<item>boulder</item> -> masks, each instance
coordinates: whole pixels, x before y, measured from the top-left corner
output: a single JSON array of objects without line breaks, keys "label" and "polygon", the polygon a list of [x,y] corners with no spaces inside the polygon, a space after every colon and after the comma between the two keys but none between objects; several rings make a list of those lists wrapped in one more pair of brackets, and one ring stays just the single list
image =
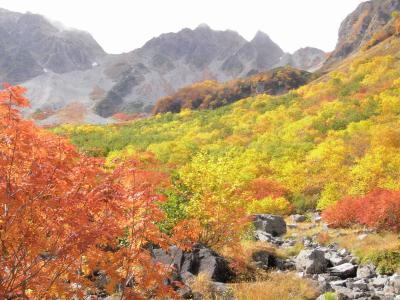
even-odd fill
[{"label": "boulder", "polygon": [[375,288],[382,288],[383,290],[384,286],[388,283],[388,278],[385,276],[378,276],[380,277],[373,278],[372,281],[372,286]]},{"label": "boulder", "polygon": [[325,272],[328,266],[328,262],[325,258],[324,252],[316,249],[312,249],[308,250],[302,250],[296,258],[295,262],[297,270],[302,271],[306,274],[321,274]]},{"label": "boulder", "polygon": [[361,291],[367,291],[369,290],[367,282],[366,283],[365,279],[361,279],[347,284],[347,288],[348,287],[354,290]]},{"label": "boulder", "polygon": [[284,240],[281,238],[272,236],[272,234],[260,230],[256,230],[255,233],[255,239],[261,241],[267,242],[278,246],[282,246],[286,241],[290,241],[288,240]]},{"label": "boulder", "polygon": [[286,233],[287,232],[286,223],[283,218],[283,217],[275,215],[265,214],[256,214],[253,222],[256,229],[257,230],[263,231],[269,233],[273,236],[280,236]]},{"label": "boulder", "polygon": [[331,251],[325,253],[325,257],[329,262],[332,266],[337,266],[342,264],[346,262],[344,258],[339,255],[338,254],[338,253]]},{"label": "boulder", "polygon": [[389,278],[388,284],[386,288],[385,286],[385,291],[391,292],[397,295],[399,295],[400,293],[400,276],[399,274],[395,274],[390,277]]},{"label": "boulder", "polygon": [[259,267],[265,269],[267,269],[273,265],[275,261],[275,257],[270,253],[264,250],[260,250],[252,253],[252,259],[256,264]]},{"label": "boulder", "polygon": [[260,230],[256,230],[254,234],[255,234],[255,239],[264,242],[272,242],[274,238],[271,234],[267,233],[264,231]]},{"label": "boulder", "polygon": [[353,290],[346,287],[337,286],[332,288],[336,291],[336,299],[339,300],[343,300],[358,299],[366,296],[368,295],[364,292],[360,292],[354,291]]},{"label": "boulder", "polygon": [[357,270],[357,278],[371,278],[375,276],[376,274],[375,270],[375,266],[371,264],[367,264],[369,265],[363,265],[358,267]]},{"label": "boulder", "polygon": [[226,260],[211,249],[201,244],[195,244],[190,252],[184,252],[175,246],[169,248],[168,252],[166,252],[162,249],[154,249],[153,254],[154,260],[174,267],[180,278],[186,277],[190,277],[188,274],[198,275],[200,273],[206,273],[212,281],[225,282],[229,280],[234,274]]},{"label": "boulder", "polygon": [[304,222],[306,221],[306,217],[304,215],[296,214],[294,215],[292,215],[291,218],[293,222],[299,223]]},{"label": "boulder", "polygon": [[329,273],[334,276],[337,276],[343,279],[351,278],[356,277],[357,270],[357,266],[350,263],[346,263],[330,268],[329,269]]},{"label": "boulder", "polygon": [[322,218],[319,213],[315,213],[312,215],[312,219],[314,223],[320,223],[322,220]]}]

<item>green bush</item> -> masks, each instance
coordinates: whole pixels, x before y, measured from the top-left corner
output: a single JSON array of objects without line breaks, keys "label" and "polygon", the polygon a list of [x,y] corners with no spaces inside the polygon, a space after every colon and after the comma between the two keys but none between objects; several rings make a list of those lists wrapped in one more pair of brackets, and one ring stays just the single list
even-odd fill
[{"label": "green bush", "polygon": [[381,251],[373,253],[367,256],[362,260],[365,262],[370,262],[374,264],[377,268],[377,272],[380,274],[385,275],[390,275],[400,270],[400,250],[393,250],[391,251]]}]

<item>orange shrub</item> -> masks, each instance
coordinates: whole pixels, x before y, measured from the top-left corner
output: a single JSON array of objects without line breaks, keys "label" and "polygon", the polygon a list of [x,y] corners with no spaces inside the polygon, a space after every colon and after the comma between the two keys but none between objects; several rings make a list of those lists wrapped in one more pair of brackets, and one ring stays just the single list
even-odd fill
[{"label": "orange shrub", "polygon": [[400,231],[400,191],[391,191],[378,189],[362,197],[357,198],[351,197],[344,198],[334,205],[323,212],[323,216],[324,220],[334,227],[348,227],[355,224],[364,225],[368,227],[380,230],[385,230]]}]

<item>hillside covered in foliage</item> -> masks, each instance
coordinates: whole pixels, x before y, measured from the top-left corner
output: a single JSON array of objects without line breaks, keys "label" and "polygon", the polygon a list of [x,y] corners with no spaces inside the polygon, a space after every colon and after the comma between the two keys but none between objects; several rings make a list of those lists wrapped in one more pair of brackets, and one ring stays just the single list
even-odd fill
[{"label": "hillside covered in foliage", "polygon": [[177,174],[196,196],[197,191],[206,191],[211,194],[219,193],[218,184],[206,182],[212,178],[232,187],[237,198],[237,190],[244,190],[255,181],[267,181],[266,190],[272,186],[280,186],[284,191],[284,198],[297,212],[312,208],[325,209],[345,196],[361,196],[377,188],[396,190],[400,189],[400,157],[398,151],[400,144],[399,118],[400,72],[399,39],[392,37],[365,52],[361,52],[352,62],[310,84],[280,96],[257,95],[211,111],[193,111],[185,109],[178,114],[168,113],[122,126],[65,126],[55,129],[57,133],[68,135],[82,150],[94,155],[107,157],[109,163],[130,153],[153,152],[165,165]]},{"label": "hillside covered in foliage", "polygon": [[311,80],[312,76],[309,72],[298,70],[288,66],[275,69],[271,71],[264,72],[245,78],[232,80],[225,83],[209,80],[192,84],[179,90],[175,93],[158,100],[153,110],[154,114],[169,112],[177,113],[184,109],[214,109],[222,106],[227,105],[252,95],[264,93],[272,95],[276,95],[285,93],[292,89],[295,89],[305,84]]}]

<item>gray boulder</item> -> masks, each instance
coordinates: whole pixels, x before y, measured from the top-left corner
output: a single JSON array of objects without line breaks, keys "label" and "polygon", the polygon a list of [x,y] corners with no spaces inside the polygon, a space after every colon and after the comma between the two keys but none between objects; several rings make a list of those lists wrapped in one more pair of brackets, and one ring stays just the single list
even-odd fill
[{"label": "gray boulder", "polygon": [[375,288],[379,288],[377,289],[382,288],[383,290],[384,286],[388,283],[388,278],[385,276],[378,276],[380,277],[373,278],[372,281],[372,286]]},{"label": "gray boulder", "polygon": [[367,291],[369,290],[367,282],[366,283],[365,279],[359,279],[359,280],[352,282],[348,283],[347,286],[348,287],[354,290],[361,291]]},{"label": "gray boulder", "polygon": [[304,215],[296,214],[294,215],[292,215],[291,218],[293,222],[299,223],[304,222],[306,221],[306,217]]},{"label": "gray boulder", "polygon": [[[332,288],[336,291],[336,299],[338,300],[342,300],[359,299],[367,296],[369,295],[364,292],[358,292],[346,287],[337,286]],[[366,299],[370,299],[368,298],[363,298]]]},{"label": "gray boulder", "polygon": [[275,215],[265,214],[256,214],[253,222],[256,229],[257,230],[263,231],[269,233],[273,236],[280,236],[286,233],[287,232],[286,223],[283,218],[283,217]]},{"label": "gray boulder", "polygon": [[343,279],[351,278],[356,277],[357,270],[357,266],[350,263],[346,263],[330,268],[329,269],[329,273],[333,276],[337,276]]},{"label": "gray boulder", "polygon": [[270,253],[264,250],[260,250],[252,253],[252,258],[253,262],[255,262],[258,267],[265,269],[267,269],[275,264],[275,257]]},{"label": "gray boulder", "polygon": [[375,266],[371,264],[367,264],[369,265],[363,265],[358,267],[357,270],[357,275],[355,275],[359,278],[371,278],[375,276],[376,274],[375,270]]},{"label": "gray boulder", "polygon": [[297,270],[302,271],[306,274],[322,274],[327,270],[328,262],[325,258],[324,252],[316,249],[312,249],[310,250],[302,250],[296,258],[295,262]]},{"label": "gray boulder", "polygon": [[400,294],[400,276],[399,274],[395,274],[390,277],[389,276],[389,280],[387,286],[385,286],[385,292],[390,292],[395,294],[398,295]]},{"label": "gray boulder", "polygon": [[346,260],[335,252],[331,251],[326,253],[325,254],[325,258],[329,261],[332,266],[337,266],[342,264],[346,262]]},{"label": "gray boulder", "polygon": [[212,281],[224,282],[228,281],[234,274],[226,260],[211,249],[201,244],[195,244],[190,252],[184,252],[176,246],[169,247],[168,253],[161,249],[154,249],[153,254],[154,260],[174,267],[178,276],[182,278],[187,276],[189,274],[197,275],[200,273],[204,273],[208,275]]}]

